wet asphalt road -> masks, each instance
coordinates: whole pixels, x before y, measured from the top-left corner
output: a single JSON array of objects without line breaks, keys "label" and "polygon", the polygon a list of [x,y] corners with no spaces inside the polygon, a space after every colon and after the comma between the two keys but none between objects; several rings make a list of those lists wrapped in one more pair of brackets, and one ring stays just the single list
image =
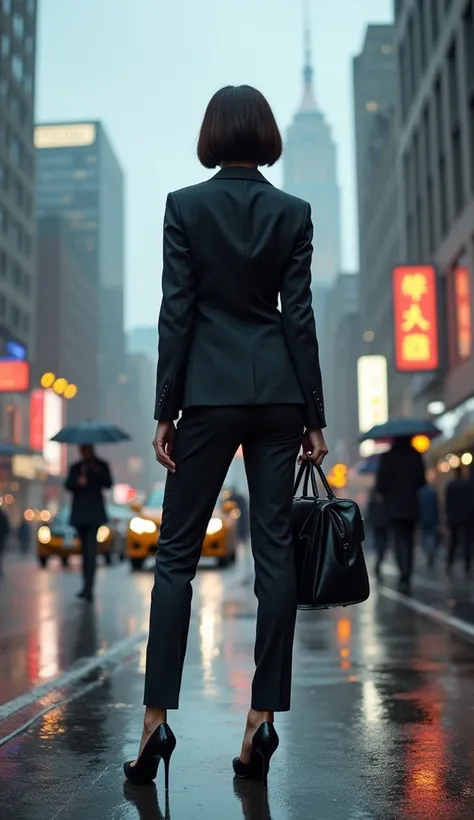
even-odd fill
[{"label": "wet asphalt road", "polygon": [[77,571],[49,570],[40,573],[32,562],[8,561],[0,589],[0,820],[118,820],[124,818],[194,820],[474,820],[474,582],[445,581],[441,573],[429,575],[420,569],[411,599],[396,593],[393,572],[365,605],[345,610],[300,614],[295,648],[293,710],[277,718],[281,744],[271,766],[268,802],[259,784],[233,784],[231,759],[239,750],[251,682],[255,608],[248,560],[244,556],[234,570],[201,569],[196,580],[194,610],[180,711],[168,715],[179,742],[172,763],[169,807],[165,804],[161,771],[155,787],[124,787],[121,762],[134,756],[141,732],[144,653],[152,573],[131,574],[125,565],[99,570],[97,603],[91,608],[73,599],[80,580]]}]

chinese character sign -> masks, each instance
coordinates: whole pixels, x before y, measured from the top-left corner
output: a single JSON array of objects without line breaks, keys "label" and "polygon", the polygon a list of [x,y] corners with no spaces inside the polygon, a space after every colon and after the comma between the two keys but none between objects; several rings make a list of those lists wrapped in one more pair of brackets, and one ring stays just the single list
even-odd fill
[{"label": "chinese character sign", "polygon": [[455,293],[457,350],[459,358],[463,360],[468,359],[471,353],[472,336],[471,315],[470,290],[469,273],[467,267],[461,266],[455,268]]},{"label": "chinese character sign", "polygon": [[414,372],[435,370],[439,367],[437,302],[436,285],[436,273],[432,266],[406,266],[396,268],[393,275],[395,342],[396,364],[397,370]]}]

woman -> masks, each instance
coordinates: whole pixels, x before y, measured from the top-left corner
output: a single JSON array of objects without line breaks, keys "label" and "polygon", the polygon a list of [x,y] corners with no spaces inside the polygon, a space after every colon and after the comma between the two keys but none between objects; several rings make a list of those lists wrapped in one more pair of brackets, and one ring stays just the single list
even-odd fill
[{"label": "woman", "polygon": [[249,488],[252,544],[256,571],[256,592],[259,603],[255,652],[256,665],[251,704],[240,757],[233,762],[236,776],[266,779],[270,757],[279,743],[273,724],[274,712],[290,709],[291,664],[296,611],[296,592],[290,530],[295,463],[302,444],[304,457],[319,465],[328,451],[321,431],[325,424],[319,356],[311,298],[312,223],[308,204],[273,187],[258,170],[258,166],[272,166],[282,155],[281,137],[268,102],[256,89],[244,86],[222,88],[209,102],[198,142],[198,157],[205,168],[222,168],[211,180],[168,195],[164,224],[163,298],[159,322],[159,352],[155,417],[158,423],[154,445],[157,459],[168,471],[151,609],[144,701],[146,708],[143,734],[138,759],[125,767],[126,778],[139,783],[155,778],[160,757],[165,763],[167,787],[169,760],[177,741],[166,722],[168,709],[177,709],[190,618],[191,586],[197,567],[206,528],[235,452],[242,443]]}]

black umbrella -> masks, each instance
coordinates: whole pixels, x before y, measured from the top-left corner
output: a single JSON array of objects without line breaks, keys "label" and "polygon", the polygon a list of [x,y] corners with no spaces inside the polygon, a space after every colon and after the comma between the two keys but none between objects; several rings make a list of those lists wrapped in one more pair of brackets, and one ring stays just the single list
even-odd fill
[{"label": "black umbrella", "polygon": [[430,438],[434,438],[441,433],[439,429],[432,421],[426,419],[408,418],[394,418],[389,420],[385,423],[374,426],[360,437],[360,441],[372,440],[385,441],[397,438],[412,437],[419,435],[424,435]]},{"label": "black umbrella", "polygon": [[130,440],[130,436],[118,427],[114,425],[97,422],[85,422],[83,423],[67,426],[60,430],[51,440],[58,443],[82,445],[93,444],[112,444]]}]

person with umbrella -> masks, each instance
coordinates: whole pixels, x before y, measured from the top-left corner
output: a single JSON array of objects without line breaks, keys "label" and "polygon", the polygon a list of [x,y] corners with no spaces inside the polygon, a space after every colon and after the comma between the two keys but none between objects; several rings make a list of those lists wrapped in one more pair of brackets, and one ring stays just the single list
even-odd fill
[{"label": "person with umbrella", "polygon": [[79,444],[80,460],[72,464],[65,485],[66,489],[72,494],[72,506],[70,523],[77,531],[80,539],[83,562],[83,590],[78,593],[78,597],[89,602],[93,601],[93,591],[96,563],[97,541],[97,531],[100,526],[106,523],[107,517],[103,495],[103,490],[112,487],[112,478],[108,463],[98,458],[91,444]]},{"label": "person with umbrella", "polygon": [[424,465],[420,453],[415,450],[411,443],[411,437],[403,436],[395,438],[391,450],[381,456],[376,482],[376,490],[385,500],[388,522],[394,536],[395,552],[400,572],[400,587],[409,588],[413,565],[415,527],[419,517],[419,492],[426,482]]}]

